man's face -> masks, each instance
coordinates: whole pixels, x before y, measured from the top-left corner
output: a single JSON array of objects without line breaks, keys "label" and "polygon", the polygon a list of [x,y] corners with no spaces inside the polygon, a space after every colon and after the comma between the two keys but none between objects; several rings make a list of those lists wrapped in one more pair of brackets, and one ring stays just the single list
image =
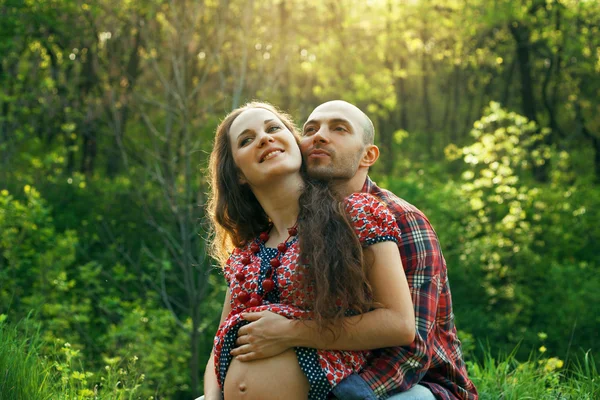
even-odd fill
[{"label": "man's face", "polygon": [[308,174],[314,178],[326,180],[335,179],[351,179],[357,172],[366,147],[364,140],[364,117],[360,110],[347,103],[339,101],[334,101],[319,106],[312,112],[304,126],[300,146],[307,169]]}]

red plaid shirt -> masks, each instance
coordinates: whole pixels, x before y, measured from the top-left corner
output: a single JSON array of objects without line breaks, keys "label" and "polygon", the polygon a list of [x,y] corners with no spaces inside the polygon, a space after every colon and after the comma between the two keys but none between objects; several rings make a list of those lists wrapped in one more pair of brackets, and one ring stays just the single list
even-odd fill
[{"label": "red plaid shirt", "polygon": [[447,400],[462,399],[477,400],[478,396],[476,388],[468,377],[462,354],[460,342],[457,337],[446,266],[437,236],[429,221],[421,211],[389,191],[378,187],[368,177],[361,192],[370,193],[386,204],[395,217],[402,236],[400,247],[401,257],[410,289],[415,309],[417,334],[414,342],[408,346],[379,349],[374,352],[374,357],[370,365],[363,370],[361,376],[369,385],[378,397],[384,399],[395,393],[406,391],[418,383],[428,387],[437,398]]}]

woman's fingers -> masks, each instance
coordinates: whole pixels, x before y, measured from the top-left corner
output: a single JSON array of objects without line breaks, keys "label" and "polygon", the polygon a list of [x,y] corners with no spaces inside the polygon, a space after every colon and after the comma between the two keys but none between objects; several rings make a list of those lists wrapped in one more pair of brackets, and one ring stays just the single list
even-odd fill
[{"label": "woman's fingers", "polygon": [[245,354],[237,356],[236,357],[237,360],[243,362],[251,361],[257,359],[257,353],[253,352],[250,352]]},{"label": "woman's fingers", "polygon": [[249,335],[241,335],[243,336],[238,336],[238,337],[235,342],[236,346],[240,346],[251,343],[250,342],[250,338]]},{"label": "woman's fingers", "polygon": [[231,350],[230,354],[235,357],[236,357],[253,352],[252,351],[252,346],[249,344],[243,344],[245,345],[238,346]]},{"label": "woman's fingers", "polygon": [[256,321],[262,317],[264,316],[263,312],[252,312],[248,313],[242,313],[241,316],[244,320],[252,322],[252,321]]}]

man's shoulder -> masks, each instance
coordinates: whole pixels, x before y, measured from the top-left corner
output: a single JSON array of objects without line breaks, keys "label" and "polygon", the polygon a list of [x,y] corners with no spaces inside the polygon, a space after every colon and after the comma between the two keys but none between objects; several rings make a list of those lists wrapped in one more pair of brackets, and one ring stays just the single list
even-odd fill
[{"label": "man's shoulder", "polygon": [[368,193],[387,205],[389,209],[393,212],[396,217],[409,213],[414,214],[425,219],[427,219],[423,212],[415,206],[389,190],[377,186],[374,182],[370,181],[370,183],[366,189],[366,193]]}]

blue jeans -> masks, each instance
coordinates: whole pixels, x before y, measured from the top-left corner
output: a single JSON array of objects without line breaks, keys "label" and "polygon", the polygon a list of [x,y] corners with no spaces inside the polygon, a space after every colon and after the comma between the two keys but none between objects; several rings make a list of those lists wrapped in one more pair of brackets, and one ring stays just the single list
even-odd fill
[{"label": "blue jeans", "polygon": [[388,400],[435,400],[435,398],[431,391],[426,387],[418,384],[405,392],[396,394],[388,398]]},{"label": "blue jeans", "polygon": [[[366,382],[357,374],[353,374],[344,379],[342,382],[332,389],[332,393],[340,400],[377,400],[377,396],[373,392]],[[407,391],[393,395],[388,399],[392,400],[435,400],[435,398],[429,389],[421,385],[417,385]]]}]

